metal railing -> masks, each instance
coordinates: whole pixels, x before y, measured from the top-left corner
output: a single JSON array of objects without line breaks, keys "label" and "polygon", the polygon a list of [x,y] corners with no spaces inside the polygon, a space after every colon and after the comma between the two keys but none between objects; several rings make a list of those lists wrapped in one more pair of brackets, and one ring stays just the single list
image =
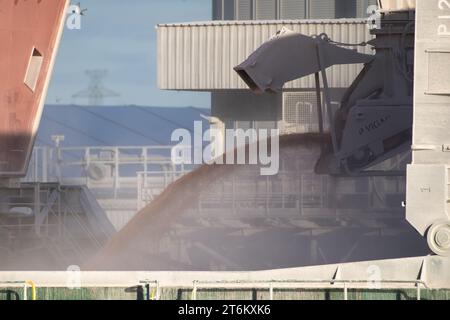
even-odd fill
[{"label": "metal railing", "polygon": [[164,180],[175,172],[183,174],[193,169],[194,165],[177,165],[172,162],[172,146],[147,146],[139,147],[116,146],[108,147],[36,147],[30,160],[29,170],[24,182],[57,182],[63,185],[85,185],[93,189],[109,189],[116,197],[120,189],[130,189],[137,193],[139,174],[150,177],[154,180],[159,179],[158,183],[164,185]]},{"label": "metal railing", "polygon": [[140,210],[151,202],[171,184],[183,176],[188,173],[183,166],[181,170],[146,172],[137,172],[137,209]]},{"label": "metal railing", "polygon": [[[373,212],[381,213],[385,212],[389,213],[386,217],[395,217],[394,211],[402,214],[400,206],[389,205],[389,199],[398,197],[404,193],[404,183],[399,179],[377,183],[377,178],[363,178],[358,181],[340,179],[337,185],[333,178],[325,176],[318,176],[313,173],[306,173],[302,174],[296,171],[282,170],[274,177],[259,177],[253,173],[240,172],[238,177],[226,178],[209,186],[208,191],[201,194],[197,206],[194,210],[200,214],[204,211],[208,214],[217,210],[227,211],[221,216],[233,216],[240,212],[247,212],[253,208],[259,215],[272,216],[277,216],[281,214],[285,216],[307,217],[311,214],[315,217],[348,216],[357,211],[359,217],[366,213],[367,217],[375,218]],[[357,196],[357,205],[353,204]]]},{"label": "metal railing", "polygon": [[361,289],[361,287],[353,286],[356,284],[369,284],[363,289],[370,290],[374,290],[379,289],[370,284],[395,284],[399,285],[404,284],[411,284],[416,290],[416,296],[417,300],[421,300],[421,288],[429,289],[426,283],[421,280],[377,280],[376,282],[365,280],[346,280],[333,279],[329,280],[281,280],[259,281],[193,281],[193,286],[191,296],[191,300],[196,300],[198,288],[207,289],[241,289],[249,286],[256,287],[266,287],[269,291],[269,299],[274,300],[274,290],[278,288],[297,289],[336,289],[335,284],[341,284],[344,295],[344,300],[348,300],[348,291],[352,289]]},{"label": "metal railing", "polygon": [[[269,291],[269,300],[274,300],[274,291],[277,289],[295,289],[320,290],[343,289],[344,300],[349,300],[349,290],[357,289],[374,290],[381,290],[381,284],[390,285],[410,285],[416,289],[416,299],[421,301],[421,289],[430,289],[424,280],[379,280],[375,281],[363,280],[351,280],[331,279],[329,280],[265,280],[245,281],[241,280],[227,281],[202,281],[194,280],[191,293],[191,300],[197,300],[197,294],[199,289],[216,289],[223,290],[252,288],[265,289]],[[0,281],[0,287],[9,288],[23,288],[23,299],[28,301],[28,288],[32,288],[32,300],[37,300],[36,289],[37,287],[33,281]],[[146,291],[144,294],[147,300],[161,300],[161,286],[159,280],[143,280],[139,282],[139,286],[143,286]],[[401,287],[386,286],[385,289],[390,289],[405,288]],[[360,286],[367,283],[365,287]]]},{"label": "metal railing", "polygon": [[36,286],[33,281],[27,280],[29,281],[0,281],[0,287],[9,288],[13,288],[22,287],[23,289],[23,300],[28,300],[28,288],[32,289],[31,295],[31,299],[33,300],[37,300],[36,290]]},{"label": "metal railing", "polygon": [[159,281],[145,280],[139,282],[141,283],[139,284],[144,285],[144,286],[147,290],[146,294],[147,298],[147,300],[160,300],[161,295],[160,288],[161,290]]}]

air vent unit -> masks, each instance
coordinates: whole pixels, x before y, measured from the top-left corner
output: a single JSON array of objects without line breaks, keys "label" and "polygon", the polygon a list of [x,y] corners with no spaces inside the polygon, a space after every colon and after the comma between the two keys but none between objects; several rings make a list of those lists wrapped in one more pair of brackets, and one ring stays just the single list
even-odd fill
[{"label": "air vent unit", "polygon": [[285,93],[283,99],[283,120],[282,131],[285,133],[300,133],[319,132],[317,105],[317,98],[315,92],[299,92],[294,93]]}]

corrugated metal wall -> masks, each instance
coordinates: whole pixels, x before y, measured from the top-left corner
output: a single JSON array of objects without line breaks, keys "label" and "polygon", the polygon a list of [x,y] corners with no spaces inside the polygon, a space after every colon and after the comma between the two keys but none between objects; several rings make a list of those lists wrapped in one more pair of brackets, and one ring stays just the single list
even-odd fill
[{"label": "corrugated metal wall", "polygon": [[[207,91],[225,89],[248,89],[245,84],[238,76],[232,68],[244,60],[252,52],[284,26],[296,32],[308,35],[317,35],[321,33],[326,33],[336,41],[351,43],[359,43],[370,40],[371,36],[364,20],[342,19],[336,20],[309,21],[305,20],[293,21],[216,22],[183,24],[166,24],[157,26],[158,42],[158,85],[160,89],[179,90],[198,90]],[[348,87],[360,71],[361,66],[355,65],[331,67],[328,72],[330,87]],[[285,89],[314,88],[315,86],[313,77],[307,77],[287,84]],[[369,47],[358,47],[359,52],[372,53]]]}]

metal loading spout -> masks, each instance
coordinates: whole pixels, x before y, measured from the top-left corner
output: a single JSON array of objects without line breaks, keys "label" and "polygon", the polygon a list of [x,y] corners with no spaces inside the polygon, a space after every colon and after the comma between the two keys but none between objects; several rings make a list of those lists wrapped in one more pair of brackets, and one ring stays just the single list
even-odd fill
[{"label": "metal loading spout", "polygon": [[373,56],[365,54],[359,53],[353,50],[340,47],[329,42],[324,36],[312,37],[306,36],[284,28],[249,56],[244,62],[234,68],[234,69],[250,88],[254,93],[271,92],[279,92],[287,82],[307,76],[324,70],[334,65],[347,64],[367,63],[373,60]]},{"label": "metal loading spout", "polygon": [[[254,92],[280,91],[287,82],[313,74],[316,76],[316,90],[318,105],[319,127],[323,129],[325,120],[321,118],[322,97],[329,127],[330,145],[322,148],[324,152],[317,167],[319,173],[343,176],[374,175],[404,175],[406,170],[392,171],[374,168],[387,160],[408,150],[411,144],[412,110],[412,90],[414,38],[414,18],[408,11],[390,12],[381,12],[381,24],[371,32],[376,38],[369,42],[354,44],[334,42],[326,34],[310,37],[284,29],[250,55],[246,60],[234,68]],[[326,68],[343,64],[364,64],[362,71],[347,90],[338,108],[332,107],[331,92],[328,83]],[[372,45],[376,51],[375,55],[364,54],[344,47],[367,46]]]}]

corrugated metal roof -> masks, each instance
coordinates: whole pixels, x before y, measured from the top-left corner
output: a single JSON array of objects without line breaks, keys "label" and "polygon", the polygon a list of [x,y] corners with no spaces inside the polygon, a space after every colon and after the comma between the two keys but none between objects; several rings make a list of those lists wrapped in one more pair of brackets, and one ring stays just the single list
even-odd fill
[{"label": "corrugated metal roof", "polygon": [[242,25],[261,25],[284,24],[349,24],[367,24],[367,20],[358,18],[344,18],[342,19],[293,19],[271,20],[226,20],[204,21],[187,22],[179,23],[165,23],[157,24],[156,28],[165,27],[173,27],[196,26],[212,26],[235,25],[239,26]]},{"label": "corrugated metal roof", "polygon": [[[347,43],[357,43],[366,42],[372,39],[366,24],[366,20],[360,19],[337,19],[333,20],[293,20],[257,21],[228,21],[198,22],[174,24],[161,24],[157,26],[158,40],[158,85],[161,89],[176,90],[194,90],[205,91],[235,89],[248,89],[245,84],[234,71],[233,67],[239,64],[252,52],[284,26],[296,32],[308,35],[317,35],[325,32],[335,41]],[[348,87],[360,71],[361,66],[352,65],[348,66],[335,66],[328,71],[330,87]],[[287,83],[285,89],[314,88],[313,76]],[[368,47],[358,47],[358,51],[366,53],[372,53]]]}]

